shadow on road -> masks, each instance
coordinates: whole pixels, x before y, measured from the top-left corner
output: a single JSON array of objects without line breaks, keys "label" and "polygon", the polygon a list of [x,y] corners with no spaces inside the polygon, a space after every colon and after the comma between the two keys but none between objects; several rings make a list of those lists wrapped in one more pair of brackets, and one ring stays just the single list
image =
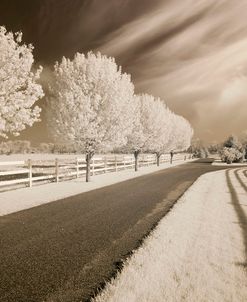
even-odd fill
[{"label": "shadow on road", "polygon": [[203,159],[198,159],[194,161],[188,163],[193,164],[199,164],[197,163],[204,164],[208,164],[213,163],[214,159],[212,158],[207,158]]},{"label": "shadow on road", "polygon": [[[232,203],[236,212],[238,216],[239,222],[240,227],[241,227],[244,244],[245,250],[245,262],[243,263],[237,263],[237,265],[240,265],[246,268],[247,266],[247,217],[243,209],[239,200],[237,192],[232,183],[230,176],[230,170],[227,170],[226,173],[227,184],[231,195]],[[237,179],[241,185],[246,191],[247,193],[247,187],[237,173],[238,171],[239,170],[234,171],[234,172]]]}]

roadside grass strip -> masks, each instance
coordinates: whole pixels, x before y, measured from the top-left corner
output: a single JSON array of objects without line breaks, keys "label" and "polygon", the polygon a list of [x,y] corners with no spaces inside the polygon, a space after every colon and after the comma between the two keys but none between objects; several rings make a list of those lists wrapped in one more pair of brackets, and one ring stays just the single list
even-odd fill
[{"label": "roadside grass strip", "polygon": [[92,301],[97,302],[156,302],[167,301],[175,302],[186,301],[193,302],[204,301],[217,302],[221,301],[238,302],[247,301],[247,219],[247,174],[246,169],[237,168],[230,170],[207,173],[199,178],[194,184],[180,199],[168,215],[163,218],[153,232],[125,263],[121,272],[113,279],[105,287]]}]

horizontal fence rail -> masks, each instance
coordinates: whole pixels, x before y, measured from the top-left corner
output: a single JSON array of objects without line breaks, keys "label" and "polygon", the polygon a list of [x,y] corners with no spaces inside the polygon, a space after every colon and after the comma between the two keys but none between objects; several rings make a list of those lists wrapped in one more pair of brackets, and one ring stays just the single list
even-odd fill
[{"label": "horizontal fence rail", "polygon": [[[50,182],[58,182],[76,178],[84,177],[86,173],[86,165],[85,156],[80,156],[73,158],[75,159],[59,157],[54,160],[48,159],[39,160],[35,159],[30,159],[23,161],[8,161],[4,162],[0,161],[0,190],[3,191],[13,188],[26,186],[31,187],[34,185]],[[91,174],[92,176],[105,173],[122,171],[128,169],[134,169],[135,163],[134,155],[119,155],[95,156],[91,161]],[[138,167],[144,167],[158,164],[157,163],[156,156],[152,154],[140,154],[138,160]],[[191,159],[191,155],[186,153],[179,153],[173,155],[173,161]],[[160,158],[160,164],[170,162],[170,154],[163,154]]]}]

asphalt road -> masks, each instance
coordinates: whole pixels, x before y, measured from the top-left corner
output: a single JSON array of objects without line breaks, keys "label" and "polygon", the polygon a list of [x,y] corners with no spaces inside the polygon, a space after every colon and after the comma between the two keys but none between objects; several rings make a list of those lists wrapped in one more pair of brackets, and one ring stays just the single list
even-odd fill
[{"label": "asphalt road", "polygon": [[122,262],[131,251],[139,246],[141,241],[167,212],[190,185],[203,173],[223,168],[210,165],[209,161],[198,161],[167,169],[92,191],[20,212],[0,217],[0,302],[17,302],[64,301],[69,302],[88,301],[98,287],[115,274]]}]

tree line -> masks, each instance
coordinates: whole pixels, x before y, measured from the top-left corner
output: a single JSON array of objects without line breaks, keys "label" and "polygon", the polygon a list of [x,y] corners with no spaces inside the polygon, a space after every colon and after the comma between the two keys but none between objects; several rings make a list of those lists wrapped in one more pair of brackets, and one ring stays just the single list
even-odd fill
[{"label": "tree line", "polygon": [[224,140],[223,142],[219,143],[209,143],[205,145],[203,142],[198,139],[192,139],[191,144],[188,150],[194,157],[201,158],[206,158],[210,156],[219,156],[222,162],[229,164],[236,163],[241,163],[247,160],[247,132],[242,132],[239,136],[231,135]]},{"label": "tree line", "polygon": [[48,143],[42,142],[38,144],[34,145],[32,145],[30,141],[26,140],[8,140],[0,143],[0,155],[21,154],[28,154],[32,153],[41,154],[76,154],[77,150],[72,146],[63,144],[63,145],[50,142]]},{"label": "tree line", "polygon": [[[86,180],[88,181],[90,176],[90,162],[96,152],[109,152],[115,149],[124,149],[135,154],[135,170],[138,166],[138,157],[141,152],[151,152],[156,154],[158,165],[161,154],[172,150],[177,151],[185,150],[190,146],[193,130],[189,122],[181,116],[177,115],[170,110],[160,98],[147,94],[135,94],[134,85],[129,74],[124,73],[116,63],[114,58],[97,53],[90,52],[86,54],[78,53],[71,59],[63,57],[61,62],[56,62],[50,75],[45,94],[46,110],[45,119],[50,136],[54,143],[71,146],[81,152],[85,153],[87,166]],[[22,43],[22,33],[13,34],[0,26],[0,136],[7,138],[9,134],[18,135],[24,129],[40,119],[40,108],[34,104],[44,96],[44,89],[39,82],[42,67],[34,69],[33,46]]]},{"label": "tree line", "polygon": [[219,151],[220,156],[222,161],[228,163],[228,164],[245,162],[243,161],[246,159],[247,153],[247,139],[246,135],[244,135],[239,138],[234,135],[230,135],[223,144],[221,149]]}]

